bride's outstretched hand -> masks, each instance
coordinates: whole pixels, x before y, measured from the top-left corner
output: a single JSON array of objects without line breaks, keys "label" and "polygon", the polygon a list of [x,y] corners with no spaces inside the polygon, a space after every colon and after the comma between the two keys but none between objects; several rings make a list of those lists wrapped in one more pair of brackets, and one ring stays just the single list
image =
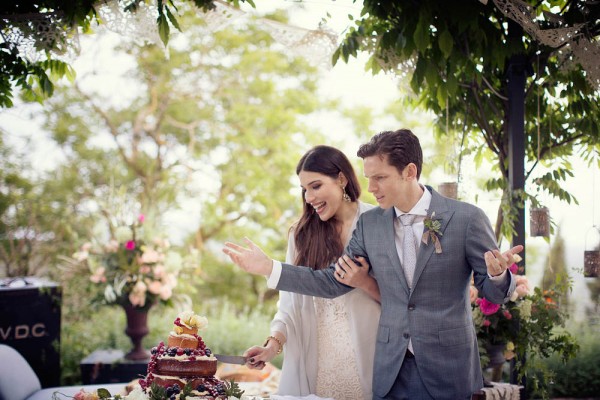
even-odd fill
[{"label": "bride's outstretched hand", "polygon": [[234,263],[247,272],[258,275],[269,276],[272,271],[273,261],[261,249],[248,238],[243,238],[248,247],[244,247],[240,245],[230,242],[226,242],[222,250]]}]

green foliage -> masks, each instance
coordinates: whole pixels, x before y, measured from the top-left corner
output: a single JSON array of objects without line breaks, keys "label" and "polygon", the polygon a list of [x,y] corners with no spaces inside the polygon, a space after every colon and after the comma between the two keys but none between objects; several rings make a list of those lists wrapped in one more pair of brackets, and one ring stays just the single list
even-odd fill
[{"label": "green foliage", "polygon": [[[181,400],[185,400],[187,396],[191,395],[192,390],[193,390],[190,384],[188,383],[186,383],[182,389],[180,396],[180,398]],[[154,389],[152,391],[154,394]],[[154,383],[153,384],[154,386]]]},{"label": "green foliage", "polygon": [[[561,234],[560,230],[558,230],[549,253],[546,259],[541,285],[542,289],[550,289],[559,275],[564,276],[568,276],[567,263],[566,265],[565,241]],[[565,307],[569,306],[569,292],[564,292],[563,297],[559,299],[561,306]]]},{"label": "green foliage", "polygon": [[[22,91],[24,98],[30,101],[42,102],[53,95],[55,84],[63,77],[72,80],[74,72],[70,66],[57,58],[65,53],[73,40],[73,30],[80,28],[83,33],[88,33],[93,22],[104,23],[96,15],[97,2],[91,0],[71,1],[49,0],[36,0],[24,2],[3,2],[0,6],[3,29],[7,32],[18,32],[17,39],[21,35],[27,40],[33,42],[36,51],[45,56],[44,61],[32,61],[18,50],[19,41],[5,40],[0,44],[0,107],[13,107],[13,84]],[[178,19],[176,15],[178,10],[176,3],[180,4],[193,3],[202,13],[215,8],[214,0],[158,0],[157,5],[158,16],[157,23],[160,37],[166,47],[170,34],[170,25],[181,31]],[[139,6],[140,1],[126,0],[118,1],[125,12],[135,13]],[[254,6],[252,0],[226,0],[237,7],[242,1]],[[35,22],[38,18],[48,23],[49,28],[40,28]],[[46,29],[49,29],[54,36],[52,40],[48,40]],[[24,17],[28,22],[23,23]]]},{"label": "green foliage", "polygon": [[560,398],[564,397],[577,398],[592,398],[596,396],[600,393],[600,383],[598,379],[600,375],[600,343],[597,336],[598,329],[598,325],[588,325],[587,323],[573,330],[578,342],[580,345],[580,349],[576,357],[564,363],[558,356],[551,356],[545,363],[547,369],[554,372],[553,382],[551,386],[551,394],[552,398]]},{"label": "green foliage", "polygon": [[526,277],[516,275],[518,297],[502,305],[496,305],[484,299],[477,299],[478,306],[473,305],[473,317],[482,354],[482,364],[485,365],[490,360],[487,351],[490,346],[503,345],[505,359],[514,361],[514,366],[519,382],[526,381],[528,391],[547,399],[555,374],[553,370],[548,368],[544,360],[553,355],[559,355],[563,363],[576,356],[579,346],[574,336],[564,329],[570,312],[568,304],[562,303],[571,287],[570,281],[563,275],[557,275],[551,286],[545,290],[536,287],[531,295],[522,290],[528,286]]},{"label": "green foliage", "polygon": [[526,379],[528,390],[544,399],[548,398],[551,385],[556,376],[556,372],[548,367],[543,361],[555,353],[564,364],[575,357],[579,349],[579,345],[573,335],[564,329],[568,314],[568,305],[559,302],[570,289],[570,282],[559,274],[553,287],[544,291],[536,287],[534,293],[531,297],[532,303],[532,312],[535,312],[536,317],[529,320],[520,320],[515,342],[522,345],[515,345],[516,359],[515,367],[518,374],[519,380]]},{"label": "green foliage", "polygon": [[[361,16],[347,32],[346,37],[334,55],[334,63],[341,59],[346,61],[363,49],[371,54],[369,66],[374,73],[382,69],[397,71],[400,75],[410,75],[410,86],[417,97],[413,103],[422,104],[437,115],[436,128],[442,136],[454,135],[449,126],[461,126],[466,135],[465,145],[460,148],[462,154],[473,153],[478,164],[484,155],[482,148],[488,148],[496,163],[498,175],[486,184],[489,190],[502,189],[504,199],[537,200],[539,194],[545,193],[569,203],[577,200],[560,186],[571,174],[566,161],[576,147],[581,149],[580,157],[588,159],[600,149],[600,123],[599,92],[585,79],[586,72],[575,64],[572,69],[563,68],[560,48],[551,48],[538,43],[527,34],[516,34],[515,24],[499,10],[493,2],[427,0],[418,2],[394,1],[382,2],[364,1]],[[525,129],[526,177],[539,189],[537,193],[511,194],[508,183],[509,137],[509,105],[507,72],[515,59],[523,60],[526,75],[525,100]],[[583,1],[528,1],[543,29],[555,29],[582,23],[587,25],[586,38],[594,42],[599,36],[599,8]],[[514,233],[514,216],[524,202],[502,204],[496,233],[510,238]],[[539,177],[534,174],[539,163],[560,166],[549,173],[541,171]],[[547,17],[558,10],[561,16],[550,21]],[[453,123],[448,123],[446,115],[451,116]]]},{"label": "green foliage", "polygon": [[[166,392],[166,388],[153,382],[151,386],[150,385],[151,391],[151,393],[150,400],[161,400],[168,399],[169,397]],[[185,392],[189,391],[189,385],[187,391]]]},{"label": "green foliage", "polygon": [[61,226],[60,221],[65,212],[65,204],[55,203],[56,193],[52,182],[46,182],[37,174],[25,172],[33,168],[25,155],[19,153],[0,138],[0,277],[5,277],[50,274],[49,266],[54,264],[62,252],[67,248],[72,237],[69,227]]},{"label": "green foliage", "polygon": [[[131,349],[131,342],[124,332],[126,324],[124,311],[119,307],[109,307],[94,311],[84,305],[80,308],[68,308],[63,304],[63,312],[61,328],[61,385],[74,385],[81,384],[80,362],[94,351],[98,349],[119,349],[125,352]],[[69,291],[72,296],[72,289],[63,287],[65,297]],[[146,339],[143,343],[148,347]],[[80,317],[85,314],[85,318]]]},{"label": "green foliage", "polygon": [[235,382],[232,380],[224,382],[225,388],[225,393],[227,397],[228,397],[232,396],[237,398],[241,398],[241,397],[245,391],[240,389],[239,385]]}]

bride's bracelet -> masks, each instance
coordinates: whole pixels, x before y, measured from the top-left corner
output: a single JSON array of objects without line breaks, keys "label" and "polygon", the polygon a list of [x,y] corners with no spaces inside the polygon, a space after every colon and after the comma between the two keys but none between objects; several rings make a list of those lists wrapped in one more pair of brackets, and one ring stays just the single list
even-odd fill
[{"label": "bride's bracelet", "polygon": [[273,336],[268,336],[264,344],[263,345],[265,348],[271,339],[275,340],[278,344],[279,347],[276,353],[277,355],[281,353],[283,348],[283,346],[280,340],[277,338]]}]

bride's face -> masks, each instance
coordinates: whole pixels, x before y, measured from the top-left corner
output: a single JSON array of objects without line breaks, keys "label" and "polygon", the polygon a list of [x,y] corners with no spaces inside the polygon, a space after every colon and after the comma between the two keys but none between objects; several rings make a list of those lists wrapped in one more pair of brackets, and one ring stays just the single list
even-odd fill
[{"label": "bride's face", "polygon": [[342,181],[339,179],[334,179],[326,175],[320,173],[307,171],[301,171],[299,174],[300,183],[303,190],[305,201],[314,208],[319,217],[323,221],[327,221],[338,213],[343,203],[343,197]]}]

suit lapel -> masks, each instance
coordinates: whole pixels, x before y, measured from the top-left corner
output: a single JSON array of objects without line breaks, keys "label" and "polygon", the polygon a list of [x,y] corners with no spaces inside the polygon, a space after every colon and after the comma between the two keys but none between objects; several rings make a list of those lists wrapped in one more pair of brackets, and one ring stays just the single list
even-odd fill
[{"label": "suit lapel", "polygon": [[409,289],[399,257],[396,247],[394,222],[396,217],[393,206],[383,212],[380,217],[380,222],[384,229],[385,247],[387,250],[388,256],[391,262],[392,269],[397,274],[403,288],[408,295]]},{"label": "suit lapel", "polygon": [[[430,187],[426,188],[431,192],[432,196],[430,206],[426,215],[431,216],[435,211],[435,215],[434,219],[440,220],[441,224],[440,230],[443,234],[455,211],[449,209],[446,199]],[[413,285],[415,288],[422,273],[433,253],[435,249],[434,243],[430,240],[428,244],[420,243],[415,270],[415,274],[413,278]],[[427,228],[423,229],[425,233]]]}]

